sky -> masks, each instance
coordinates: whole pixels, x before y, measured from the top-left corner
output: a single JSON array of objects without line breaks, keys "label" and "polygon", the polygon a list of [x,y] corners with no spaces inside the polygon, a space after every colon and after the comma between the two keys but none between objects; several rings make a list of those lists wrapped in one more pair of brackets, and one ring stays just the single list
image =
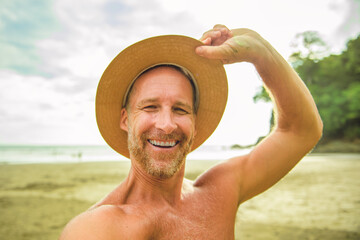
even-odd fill
[{"label": "sky", "polygon": [[[360,0],[224,0],[218,1],[206,0],[75,0],[0,0],[0,144],[53,145],[100,145],[105,144],[97,128],[95,116],[95,95],[98,82],[103,72],[112,59],[127,46],[148,37],[167,34],[177,34],[186,35],[197,39],[215,24],[224,24],[231,29],[245,27],[256,31],[272,44],[286,60],[295,49],[291,47],[297,33],[316,30],[328,45],[331,52],[338,53],[344,49],[346,42],[360,33]],[[228,75],[229,91],[228,103],[221,124],[205,144],[212,145],[253,144],[259,137],[267,134],[269,130],[269,120],[272,107],[271,103],[253,102],[253,96],[261,87],[262,82],[252,65],[247,63],[238,63],[225,66]]]}]

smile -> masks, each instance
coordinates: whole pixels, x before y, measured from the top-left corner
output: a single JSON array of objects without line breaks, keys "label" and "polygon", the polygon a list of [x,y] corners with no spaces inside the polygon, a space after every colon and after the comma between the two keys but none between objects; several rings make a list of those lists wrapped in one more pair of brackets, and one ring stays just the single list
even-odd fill
[{"label": "smile", "polygon": [[174,140],[170,141],[162,141],[152,140],[148,140],[148,142],[154,146],[158,147],[167,148],[174,147],[178,142]]}]

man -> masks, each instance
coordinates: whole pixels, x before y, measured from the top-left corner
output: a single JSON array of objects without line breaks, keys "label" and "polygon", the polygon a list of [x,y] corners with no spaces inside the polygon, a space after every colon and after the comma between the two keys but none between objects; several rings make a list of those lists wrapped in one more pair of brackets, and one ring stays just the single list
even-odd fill
[{"label": "man", "polygon": [[[203,45],[197,43],[195,47],[187,40],[178,40],[177,36],[164,37],[148,40],[125,50],[116,57],[104,73],[99,85],[97,96],[97,120],[102,135],[115,150],[131,159],[131,168],[128,176],[115,190],[89,210],[73,219],[66,227],[60,239],[234,239],[234,224],[237,210],[240,204],[272,186],[291,170],[300,159],[312,149],[321,136],[322,123],[312,97],[303,82],[283,58],[256,32],[246,29],[229,30],[224,25],[216,25],[213,29],[205,33],[201,39]],[[227,90],[226,77],[220,65],[244,61],[253,63],[274,100],[276,107],[276,125],[270,135],[259,144],[248,155],[235,157],[211,168],[194,181],[184,179],[184,165],[186,154],[201,144],[214,131],[225,107]],[[186,52],[180,52],[189,45],[191,49]],[[124,80],[128,71],[132,73]],[[119,109],[122,101],[123,108]]]}]

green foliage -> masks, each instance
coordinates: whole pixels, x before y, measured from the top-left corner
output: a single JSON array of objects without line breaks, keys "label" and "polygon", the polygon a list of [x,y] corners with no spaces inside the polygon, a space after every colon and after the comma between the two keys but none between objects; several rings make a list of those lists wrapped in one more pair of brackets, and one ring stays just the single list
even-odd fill
[{"label": "green foliage", "polygon": [[[294,40],[291,44],[291,46],[295,48],[296,50],[290,57],[290,61],[291,61],[296,65],[301,65],[302,61],[302,59],[306,58],[314,60],[317,60],[323,58],[326,54],[327,56],[328,48],[325,42],[320,38],[319,34],[315,31],[305,31],[305,32],[297,34]],[[300,61],[298,62],[296,64],[296,61]]]},{"label": "green foliage", "polygon": [[[356,39],[350,40],[347,44],[347,48],[340,55],[330,55],[326,57],[322,57],[325,53],[321,53],[319,46],[323,46],[323,52],[327,49],[321,39],[313,32],[305,32],[303,37],[303,46],[308,50],[302,52],[298,51],[293,54],[290,59],[295,69],[308,87],[313,96],[318,108],[324,124],[324,140],[344,138],[350,140],[360,138],[360,34]],[[264,88],[254,96],[254,101],[261,100],[269,101]]]},{"label": "green foliage", "polygon": [[315,100],[324,123],[324,137],[329,139],[340,138],[353,139],[360,138],[360,36],[358,38],[348,42],[346,50],[339,55],[331,55],[320,60],[310,59],[308,56],[302,59],[303,63],[295,68],[310,90]]},{"label": "green foliage", "polygon": [[253,144],[249,145],[246,145],[242,146],[244,145],[235,144],[231,146],[230,149],[232,150],[243,149],[247,149],[254,146]]},{"label": "green foliage", "polygon": [[262,87],[259,92],[257,92],[255,96],[254,95],[253,99],[255,103],[259,101],[270,102],[271,100],[271,99],[268,93],[264,87]]}]

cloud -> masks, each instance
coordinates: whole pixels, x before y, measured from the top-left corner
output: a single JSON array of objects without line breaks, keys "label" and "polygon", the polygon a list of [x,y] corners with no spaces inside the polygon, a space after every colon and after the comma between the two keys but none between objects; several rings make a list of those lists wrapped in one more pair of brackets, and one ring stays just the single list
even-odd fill
[{"label": "cloud", "polygon": [[[167,34],[171,33],[180,34],[188,29],[197,28],[190,16],[183,12],[172,14],[166,12],[154,1],[84,1],[62,0],[55,2],[55,13],[61,29],[50,37],[38,41],[37,46],[38,52],[42,59],[46,59],[41,67],[41,71],[52,77],[57,76],[65,76],[72,81],[76,81],[77,90],[81,90],[81,85],[85,89],[92,88],[96,88],[96,85],[107,65],[119,52],[127,46],[144,38],[156,35]],[[59,90],[64,91],[66,87],[61,87],[59,82]]]},{"label": "cloud", "polygon": [[344,19],[340,26],[338,27],[336,32],[342,36],[347,37],[355,37],[359,34],[360,30],[360,1],[356,0],[345,0],[346,4],[341,4],[337,2],[332,5],[333,8],[338,9],[343,12],[344,16]]},{"label": "cloud", "polygon": [[28,142],[45,144],[49,143],[94,142],[101,142],[95,121],[94,102],[97,84],[103,71],[117,53],[130,44],[146,37],[172,32],[179,34],[180,32],[172,30],[190,28],[192,18],[184,13],[174,14],[167,13],[154,1],[91,1],[77,0],[39,1],[26,3],[10,0],[3,3],[0,31],[1,40],[0,47],[6,55],[0,65],[0,99],[2,103],[0,107],[0,143]]},{"label": "cloud", "polygon": [[41,74],[37,67],[41,64],[41,58],[38,56],[35,44],[37,40],[41,39],[50,35],[56,28],[56,20],[52,14],[51,7],[52,1],[45,0],[35,1],[9,0],[3,0],[0,4],[0,51],[4,57],[0,58],[0,69],[11,69],[21,74]]},{"label": "cloud", "polygon": [[334,53],[339,53],[345,49],[347,41],[358,36],[360,32],[360,0],[331,0],[328,5],[332,12],[336,14],[337,20],[336,25],[330,30],[332,30],[328,35],[324,37],[325,41],[331,46],[331,51]]},{"label": "cloud", "polygon": [[[79,142],[86,136],[93,136],[87,138],[100,140],[96,128],[93,99],[89,98],[89,92],[74,94],[63,93],[54,88],[53,82],[44,80],[42,76],[25,76],[16,74],[12,71],[0,71],[0,79],[7,81],[0,81],[0,89],[7,89],[0,94],[0,125],[0,143],[12,143],[16,142],[25,143],[39,143],[43,144],[56,143],[65,143]],[[60,77],[52,80],[60,82],[64,80]]]},{"label": "cloud", "polygon": [[[350,9],[341,7],[343,1],[323,0],[285,1],[281,0],[267,1],[222,0],[220,5],[219,1],[203,0],[184,0],[180,1],[158,0],[60,0],[2,0],[0,4],[0,51],[4,57],[0,58],[0,142],[43,143],[65,143],[101,142],[95,121],[94,104],[97,84],[105,68],[116,55],[127,46],[148,37],[165,34],[182,34],[198,38],[215,23],[224,23],[231,28],[244,27],[254,28],[273,44],[285,57],[289,54],[288,46],[295,34],[307,30],[319,30],[328,35],[341,26],[347,26],[353,31],[355,11],[351,13],[353,17],[344,18]],[[248,130],[253,129],[254,119],[262,119],[265,127],[255,127],[259,135],[267,131],[268,125],[268,107],[262,116],[261,109],[254,113],[247,113],[249,120],[244,119],[243,114],[235,120],[236,107],[240,107],[245,112],[250,112],[252,90],[260,85],[245,84],[239,87],[236,82],[241,77],[247,79],[248,71],[240,66],[239,70],[228,70],[229,84],[243,90],[229,95],[229,108],[231,112],[224,116],[225,123],[221,126],[214,142],[224,136],[229,136],[234,131],[224,126],[233,126],[242,121]],[[335,4],[332,11],[328,11],[330,1]],[[231,105],[233,100],[247,105]],[[348,34],[343,27],[343,36]],[[236,129],[246,134],[246,130]],[[346,19],[343,25],[341,19]],[[244,100],[245,94],[248,100]],[[233,141],[228,137],[227,141]]]}]

